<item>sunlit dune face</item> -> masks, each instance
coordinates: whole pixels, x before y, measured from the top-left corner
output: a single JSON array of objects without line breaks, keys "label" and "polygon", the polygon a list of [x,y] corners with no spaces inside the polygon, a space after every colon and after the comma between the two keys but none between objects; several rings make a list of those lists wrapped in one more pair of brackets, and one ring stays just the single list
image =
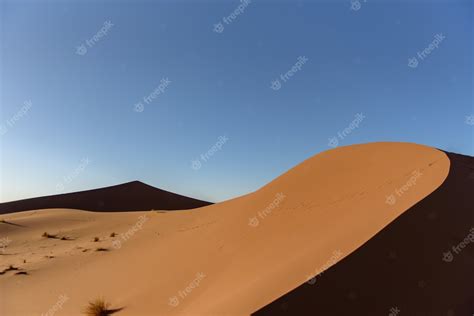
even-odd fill
[{"label": "sunlit dune face", "polygon": [[[319,275],[355,250],[408,209],[442,184],[449,171],[449,161],[445,154],[429,147],[403,143],[375,143],[338,148],[325,152],[305,161],[254,193],[222,203],[197,209],[177,212],[155,212],[95,213],[71,210],[52,210],[17,213],[4,217],[10,224],[0,223],[1,232],[11,240],[5,247],[2,257],[2,269],[12,265],[29,275],[16,275],[11,270],[0,276],[4,298],[1,307],[9,315],[37,314],[46,313],[57,303],[61,295],[67,295],[68,299],[57,309],[57,315],[76,315],[92,300],[103,297],[115,308],[124,308],[116,315],[248,315],[305,282],[315,284]],[[20,304],[26,300],[32,304]]]}]

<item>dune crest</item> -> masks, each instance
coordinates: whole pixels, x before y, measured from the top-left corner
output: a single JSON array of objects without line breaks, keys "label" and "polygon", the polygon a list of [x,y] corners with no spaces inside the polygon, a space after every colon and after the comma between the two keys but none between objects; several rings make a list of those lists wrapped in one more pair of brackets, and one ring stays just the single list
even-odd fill
[{"label": "dune crest", "polygon": [[[101,214],[78,211],[53,210],[12,214],[7,220],[29,228],[9,227],[8,235],[13,241],[6,250],[21,253],[32,250],[41,243],[49,250],[59,251],[36,236],[38,231],[63,229],[78,237],[74,242],[86,248],[89,237],[99,234],[104,235],[104,226],[123,234],[138,221],[138,216],[146,216],[147,221],[116,249],[103,253],[64,253],[54,261],[34,261],[21,266],[34,272],[22,279],[12,274],[0,276],[2,299],[0,310],[7,315],[17,315],[46,312],[61,294],[67,295],[70,299],[55,315],[75,315],[80,313],[80,307],[99,296],[106,296],[116,308],[125,307],[119,315],[248,315],[264,306],[325,270],[358,248],[405,211],[438,188],[448,176],[450,161],[443,152],[426,146],[406,143],[373,143],[338,148],[321,153],[303,162],[255,192],[232,200],[194,210],[168,213],[146,212]],[[2,255],[2,264],[20,264],[12,261],[21,258],[17,254],[7,259]],[[21,242],[30,237],[27,250]],[[22,301],[32,302],[26,305]]]},{"label": "dune crest", "polygon": [[410,208],[355,251],[314,279],[315,285],[302,284],[251,315],[257,316],[270,315],[307,315],[309,310],[313,315],[364,315],[369,316],[397,314],[441,316],[452,315],[472,315],[474,285],[471,278],[465,277],[472,274],[474,255],[470,246],[474,236],[472,198],[474,182],[474,158],[452,153],[446,153],[450,161],[450,169],[447,179],[433,192]]},{"label": "dune crest", "polygon": [[153,187],[139,181],[133,181],[127,183],[95,189],[83,191],[46,196],[2,203],[0,203],[0,214],[5,214],[24,211],[42,209],[56,209],[61,208],[78,209],[92,211],[108,212],[129,211],[145,211],[153,209],[168,210],[174,210],[191,209],[209,205],[213,203],[207,202],[184,196]]}]

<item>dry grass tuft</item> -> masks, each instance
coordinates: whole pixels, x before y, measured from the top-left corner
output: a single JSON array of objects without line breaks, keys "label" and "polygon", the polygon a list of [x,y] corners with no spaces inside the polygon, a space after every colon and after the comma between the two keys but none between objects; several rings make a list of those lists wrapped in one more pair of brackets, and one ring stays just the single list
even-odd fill
[{"label": "dry grass tuft", "polygon": [[57,235],[50,234],[46,232],[45,231],[42,235],[42,237],[49,238],[57,238]]},{"label": "dry grass tuft", "polygon": [[88,316],[107,316],[111,314],[111,311],[109,310],[110,304],[100,297],[99,299],[95,299],[94,301],[89,302],[89,304],[84,310],[84,314]]}]

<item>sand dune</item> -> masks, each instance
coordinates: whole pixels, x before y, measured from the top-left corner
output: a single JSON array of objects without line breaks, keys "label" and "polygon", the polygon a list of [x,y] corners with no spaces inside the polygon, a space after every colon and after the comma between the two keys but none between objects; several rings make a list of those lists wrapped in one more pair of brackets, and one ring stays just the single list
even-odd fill
[{"label": "sand dune", "polygon": [[[36,315],[48,312],[64,294],[68,299],[54,315],[77,315],[88,301],[100,296],[107,298],[115,308],[124,308],[117,315],[248,315],[260,309],[353,252],[411,207],[437,189],[447,177],[450,163],[444,152],[425,146],[403,143],[373,143],[337,148],[320,154],[302,163],[255,192],[229,201],[197,209],[178,212],[150,212],[94,213],[76,210],[53,210],[22,212],[3,216],[10,224],[0,223],[0,237],[7,236],[11,240],[1,257],[1,270],[11,264],[29,275],[15,275],[13,270],[0,275],[1,315]],[[69,240],[40,237],[43,231],[73,238]],[[108,248],[110,251],[93,251],[99,247]],[[112,231],[119,233],[117,237],[109,237]],[[92,241],[95,236],[101,238],[96,242]]]},{"label": "sand dune", "polygon": [[403,214],[356,251],[327,271],[280,298],[253,315],[303,315],[310,311],[315,315],[389,315],[391,309],[399,311],[399,315],[440,316],[471,315],[474,310],[474,285],[473,281],[474,257],[474,250],[470,244],[474,237],[474,211],[472,194],[474,186],[474,158],[455,154],[448,153],[451,163],[450,172],[445,182],[435,191]]},{"label": "sand dune", "polygon": [[210,205],[211,203],[187,197],[153,187],[138,181],[134,181],[128,183],[102,188],[78,192],[70,193],[27,199],[4,203],[0,203],[0,214],[31,210],[59,208],[65,208],[86,210],[93,211],[142,211],[154,209],[165,210],[175,210],[190,209]]}]

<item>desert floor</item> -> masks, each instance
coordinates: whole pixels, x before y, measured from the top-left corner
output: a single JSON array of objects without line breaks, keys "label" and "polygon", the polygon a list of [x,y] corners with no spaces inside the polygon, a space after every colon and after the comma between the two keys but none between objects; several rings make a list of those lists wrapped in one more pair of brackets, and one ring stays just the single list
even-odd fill
[{"label": "desert floor", "polygon": [[[248,315],[273,301],[334,264],[357,249],[404,212],[439,187],[448,176],[450,161],[443,152],[426,146],[404,143],[373,143],[337,148],[317,155],[300,164],[253,193],[224,202],[192,210],[168,212],[156,210],[141,212],[105,213],[66,209],[37,210],[1,215],[0,238],[8,238],[8,242],[0,254],[0,315],[39,315],[53,312],[57,315],[79,315],[89,301],[101,296],[109,301],[113,308],[122,308],[116,315]],[[41,237],[45,231],[57,238]],[[19,270],[9,270],[10,265]]]}]

